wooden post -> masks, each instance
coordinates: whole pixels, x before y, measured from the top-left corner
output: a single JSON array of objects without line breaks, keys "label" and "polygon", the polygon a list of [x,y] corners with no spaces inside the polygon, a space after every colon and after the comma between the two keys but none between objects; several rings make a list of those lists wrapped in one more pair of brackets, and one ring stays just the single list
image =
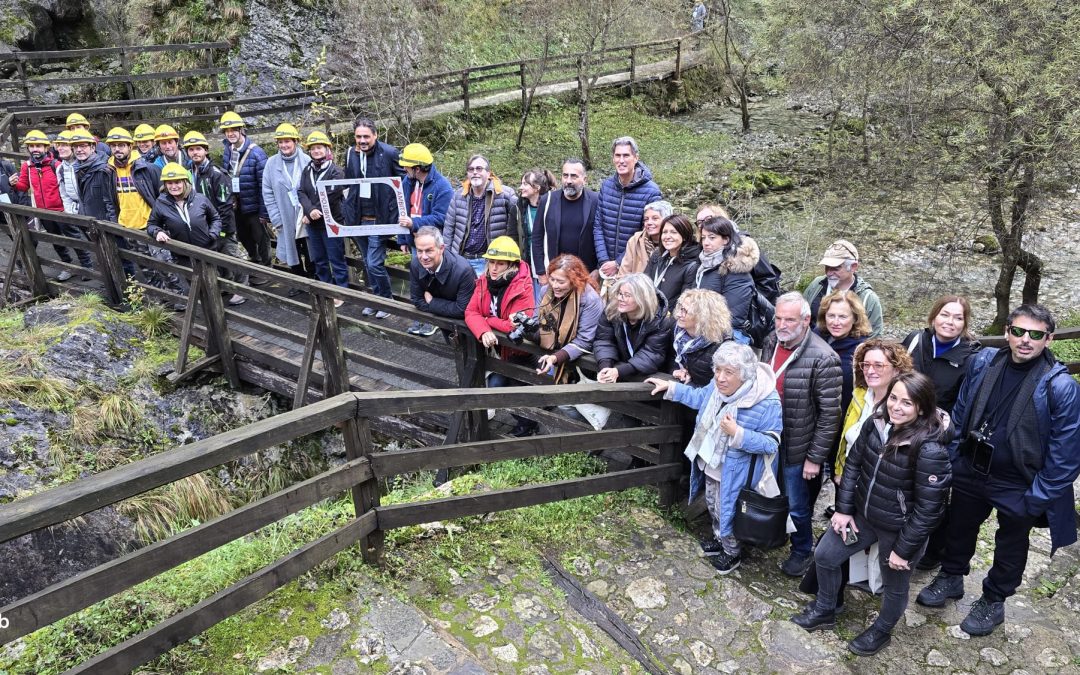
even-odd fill
[{"label": "wooden post", "polygon": [[118,246],[113,235],[97,229],[95,224],[94,229],[88,230],[88,234],[95,239],[97,260],[96,268],[102,275],[102,279],[110,304],[117,307],[124,303],[127,279],[123,269]]},{"label": "wooden post", "polygon": [[28,219],[22,215],[9,214],[14,243],[13,248],[13,255],[21,255],[24,263],[24,269],[30,285],[30,289],[36,298],[49,296],[49,288],[36,251],[36,244],[30,234],[28,227]]},{"label": "wooden post", "polygon": [[240,380],[228,331],[216,266],[194,258],[193,273],[201,277],[200,288],[202,306],[207,325],[207,356],[219,355],[223,370],[232,388],[240,388]]},{"label": "wooden post", "polygon": [[522,113],[524,116],[527,103],[527,71],[525,62],[522,62],[519,67],[519,72],[521,95]]},{"label": "wooden post", "polygon": [[629,58],[629,64],[630,82],[631,92],[633,92],[634,85],[636,84],[636,73],[637,47],[633,45],[630,49]]},{"label": "wooden post", "polygon": [[[30,102],[30,92],[27,77],[25,62],[21,57],[17,56],[16,61],[17,72],[20,80],[24,98],[28,105]],[[18,146],[14,149],[18,150]]]},{"label": "wooden post", "polygon": [[469,69],[464,69],[461,74],[461,82],[463,106],[463,111],[466,123],[469,123],[470,113],[469,82]]},{"label": "wooden post", "polygon": [[[313,296],[311,309],[308,324],[309,328],[299,369],[296,392],[294,396],[293,409],[303,407],[311,372],[313,368],[315,351],[318,345],[319,336],[322,326],[320,315],[321,310],[318,296]],[[324,377],[324,390],[329,379]]]},{"label": "wooden post", "polygon": [[17,120],[17,116],[13,116],[9,129],[10,139],[12,147],[15,152],[20,152],[21,150],[20,146],[18,122]]},{"label": "wooden post", "polygon": [[675,64],[674,81],[681,81],[682,63],[682,45],[683,41],[681,37],[676,43],[676,51]]},{"label": "wooden post", "polygon": [[[125,82],[125,86],[128,100],[135,100],[136,96],[133,81],[130,79],[131,75],[131,63],[126,49],[121,49],[120,56],[122,74],[128,78]],[[139,119],[143,119],[143,114],[141,110],[137,114]]]},{"label": "wooden post", "polygon": [[201,275],[193,275],[188,295],[185,312],[180,334],[180,343],[178,349],[176,364],[174,370],[178,377],[183,376],[186,367],[191,337],[196,316],[198,303],[198,297],[201,290]]},{"label": "wooden post", "polygon": [[[683,445],[678,435],[674,435],[672,439],[659,445],[659,464],[665,464],[678,463]],[[658,486],[661,507],[669,507],[675,504],[678,479],[661,483]],[[670,401],[662,400],[660,404],[661,408],[661,425],[679,425],[678,405]]]}]

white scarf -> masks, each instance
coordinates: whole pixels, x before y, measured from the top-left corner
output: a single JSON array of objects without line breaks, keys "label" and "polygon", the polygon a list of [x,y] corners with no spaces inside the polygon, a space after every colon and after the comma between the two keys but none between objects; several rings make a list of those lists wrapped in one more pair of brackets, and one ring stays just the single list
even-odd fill
[{"label": "white scarf", "polygon": [[730,396],[724,396],[714,385],[714,390],[701,416],[701,420],[684,452],[685,456],[692,461],[699,459],[703,462],[706,468],[715,470],[723,463],[731,438],[728,434],[724,433],[720,423],[726,414],[737,418],[738,403],[754,388],[754,379],[745,382]]}]

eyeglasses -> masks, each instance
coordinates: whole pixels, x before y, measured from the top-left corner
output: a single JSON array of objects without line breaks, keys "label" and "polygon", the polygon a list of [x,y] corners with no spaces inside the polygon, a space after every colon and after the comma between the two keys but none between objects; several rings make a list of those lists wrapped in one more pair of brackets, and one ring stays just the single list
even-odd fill
[{"label": "eyeglasses", "polygon": [[861,367],[864,371],[868,371],[883,372],[887,368],[892,366],[892,363],[888,362],[878,363],[866,362],[861,363]]},{"label": "eyeglasses", "polygon": [[472,166],[474,167],[469,167],[467,171],[470,173],[481,173],[488,170],[486,166]]},{"label": "eyeglasses", "polygon": [[681,306],[677,306],[673,312],[674,316],[685,316],[689,313],[687,309]]},{"label": "eyeglasses", "polygon": [[634,296],[630,293],[624,292],[620,292],[616,294],[616,298],[620,300],[633,300]]},{"label": "eyeglasses", "polygon": [[1039,341],[1044,339],[1050,332],[1043,330],[1027,329],[1020,327],[1010,325],[1007,330],[1010,335],[1017,338],[1022,338],[1026,333],[1033,341]]}]

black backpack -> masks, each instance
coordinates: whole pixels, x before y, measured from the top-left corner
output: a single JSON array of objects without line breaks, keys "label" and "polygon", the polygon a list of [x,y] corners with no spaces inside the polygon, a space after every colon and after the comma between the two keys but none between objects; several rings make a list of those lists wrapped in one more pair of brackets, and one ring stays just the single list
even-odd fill
[{"label": "black backpack", "polygon": [[767,301],[773,305],[781,293],[780,282],[782,272],[776,265],[771,263],[765,253],[761,252],[758,262],[751,272],[754,283],[759,292],[764,295]]},{"label": "black backpack", "polygon": [[773,330],[775,309],[773,304],[758,286],[751,301],[747,319],[740,330],[749,337],[752,347],[760,349],[766,336]]}]

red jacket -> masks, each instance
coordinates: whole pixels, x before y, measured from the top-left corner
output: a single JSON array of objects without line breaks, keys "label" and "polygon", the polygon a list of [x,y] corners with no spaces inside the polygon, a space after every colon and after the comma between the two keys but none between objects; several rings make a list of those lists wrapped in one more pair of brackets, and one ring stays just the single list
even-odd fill
[{"label": "red jacket", "polygon": [[32,189],[33,197],[33,205],[38,208],[61,212],[64,211],[63,202],[60,194],[58,176],[55,168],[57,160],[47,157],[38,165],[33,165],[28,161],[24,161],[21,166],[19,178],[13,185],[16,190],[24,192]]},{"label": "red jacket", "polygon": [[[465,323],[477,339],[490,330],[508,333],[514,328],[509,316],[521,310],[531,317],[534,313],[534,299],[531,274],[527,262],[521,261],[516,275],[511,281],[503,297],[499,316],[492,316],[491,311],[492,297],[488,289],[489,278],[486,273],[478,279],[474,292],[465,310]],[[511,351],[503,348],[504,359]]]}]

